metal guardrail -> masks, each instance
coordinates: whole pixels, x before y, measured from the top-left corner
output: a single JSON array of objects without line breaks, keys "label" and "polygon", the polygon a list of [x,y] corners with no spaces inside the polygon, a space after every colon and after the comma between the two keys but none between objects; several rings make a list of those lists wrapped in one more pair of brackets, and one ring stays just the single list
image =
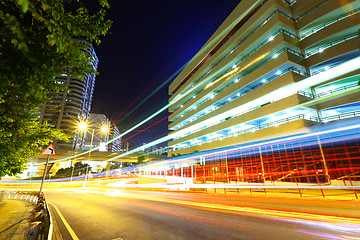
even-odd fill
[{"label": "metal guardrail", "polygon": [[28,240],[37,240],[39,239],[44,240],[51,240],[52,238],[53,230],[53,226],[51,214],[49,210],[48,206],[43,193],[39,193],[41,194],[38,194],[38,200],[36,205],[35,212],[31,220],[31,226],[28,237]]}]

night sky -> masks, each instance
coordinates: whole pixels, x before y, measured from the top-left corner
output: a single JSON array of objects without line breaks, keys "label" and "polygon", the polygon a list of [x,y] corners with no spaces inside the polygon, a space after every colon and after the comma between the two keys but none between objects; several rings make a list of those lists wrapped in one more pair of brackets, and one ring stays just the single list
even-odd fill
[{"label": "night sky", "polygon": [[[96,78],[92,108],[91,113],[104,113],[112,122],[116,119],[115,123],[122,132],[128,129],[168,103],[168,84],[129,115],[127,113],[131,112],[144,98],[152,92],[195,55],[237,5],[240,0],[179,0],[129,1],[109,0],[111,8],[108,12],[108,16],[113,22],[110,32],[107,36],[102,38],[102,44],[94,47],[99,59],[98,70],[100,74]],[[155,126],[128,140],[138,146],[166,135],[168,122],[166,119]],[[122,139],[124,139],[166,117],[170,114],[166,111],[149,122]]]}]

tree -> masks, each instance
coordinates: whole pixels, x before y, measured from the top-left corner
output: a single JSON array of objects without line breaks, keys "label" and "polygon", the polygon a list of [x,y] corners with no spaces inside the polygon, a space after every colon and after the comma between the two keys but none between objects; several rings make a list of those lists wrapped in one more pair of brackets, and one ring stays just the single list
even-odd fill
[{"label": "tree", "polygon": [[141,154],[143,155],[139,155],[138,158],[137,164],[139,164],[143,163],[146,157],[145,154]]},{"label": "tree", "polygon": [[73,167],[62,168],[57,171],[55,175],[55,177],[60,178],[71,177],[71,175],[76,176],[77,176],[82,173],[84,174],[86,173],[86,169],[88,169],[88,171],[91,171],[92,168],[87,164],[83,164],[79,162],[76,162],[73,169]]},{"label": "tree", "polygon": [[99,0],[99,10],[92,15],[78,0],[8,0],[0,2],[0,146],[0,177],[6,174],[14,175],[22,171],[27,158],[41,152],[41,146],[46,145],[55,139],[66,140],[66,136],[62,131],[54,129],[47,123],[39,124],[37,120],[41,106],[52,98],[50,93],[67,90],[61,85],[57,84],[54,78],[65,71],[68,75],[82,79],[86,73],[94,74],[90,58],[80,50],[87,47],[83,41],[77,41],[76,36],[100,45],[100,36],[105,35],[110,27],[111,21],[105,19],[106,11],[109,6],[106,0]]}]

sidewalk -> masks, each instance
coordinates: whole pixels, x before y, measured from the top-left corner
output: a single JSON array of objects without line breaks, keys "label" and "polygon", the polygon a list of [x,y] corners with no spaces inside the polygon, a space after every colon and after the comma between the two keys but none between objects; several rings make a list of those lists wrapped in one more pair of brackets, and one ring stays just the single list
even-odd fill
[{"label": "sidewalk", "polygon": [[22,200],[18,200],[5,198],[4,203],[0,207],[0,240],[23,240],[27,239],[28,234],[30,227],[30,222],[29,220],[33,213],[35,207],[34,203]]}]

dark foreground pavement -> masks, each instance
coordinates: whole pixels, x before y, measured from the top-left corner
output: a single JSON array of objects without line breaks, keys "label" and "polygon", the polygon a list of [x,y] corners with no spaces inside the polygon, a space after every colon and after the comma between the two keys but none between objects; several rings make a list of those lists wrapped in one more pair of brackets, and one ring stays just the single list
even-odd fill
[{"label": "dark foreground pavement", "polygon": [[29,220],[32,215],[34,211],[34,207],[35,207],[34,203],[22,200],[10,199],[5,199],[4,202],[0,208],[0,240],[22,240],[27,239],[28,233],[30,228],[30,224]]}]

